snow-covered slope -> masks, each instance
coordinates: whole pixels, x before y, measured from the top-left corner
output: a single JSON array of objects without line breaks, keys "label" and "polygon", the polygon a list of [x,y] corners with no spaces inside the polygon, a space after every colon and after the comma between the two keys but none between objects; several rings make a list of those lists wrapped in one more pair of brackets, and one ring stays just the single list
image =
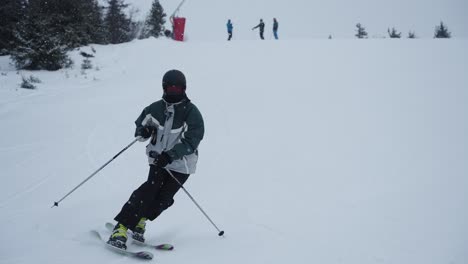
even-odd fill
[{"label": "snow-covered slope", "polygon": [[177,193],[175,205],[156,221],[148,224],[148,241],[175,243],[175,252],[155,252],[158,263],[389,263],[467,263],[468,152],[468,54],[466,41],[406,40],[377,40],[197,42],[175,43],[168,40],[149,39],[120,45],[96,46],[96,58],[92,59],[93,69],[81,74],[79,54],[74,54],[76,68],[54,72],[19,72],[26,77],[33,75],[43,80],[36,90],[19,89],[20,75],[9,66],[6,57],[0,57],[0,176],[0,225],[3,229],[0,239],[0,263],[17,264],[42,263],[126,263],[135,261],[105,250],[88,232],[95,228],[104,230],[103,223],[111,220],[131,193],[146,177],[147,167],[143,143],[137,143],[55,208],[51,205],[133,140],[134,121],[144,107],[161,97],[161,77],[167,69],[178,68],[185,72],[188,80],[188,94],[204,114],[207,135],[201,144],[198,170],[185,185],[219,227],[227,232],[225,238],[219,238],[216,231],[183,192]]}]

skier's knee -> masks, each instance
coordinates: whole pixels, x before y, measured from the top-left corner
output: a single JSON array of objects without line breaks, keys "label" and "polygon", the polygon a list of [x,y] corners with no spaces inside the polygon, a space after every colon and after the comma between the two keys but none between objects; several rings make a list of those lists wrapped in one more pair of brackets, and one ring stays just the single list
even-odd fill
[{"label": "skier's knee", "polygon": [[148,216],[148,219],[152,221],[153,220],[158,217],[161,213],[174,204],[174,200],[172,199],[169,200],[157,202],[154,207],[152,211]]}]

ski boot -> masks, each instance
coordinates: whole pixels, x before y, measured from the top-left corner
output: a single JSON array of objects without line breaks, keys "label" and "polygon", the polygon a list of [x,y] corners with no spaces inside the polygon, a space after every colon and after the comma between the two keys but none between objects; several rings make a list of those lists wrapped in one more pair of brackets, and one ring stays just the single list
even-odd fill
[{"label": "ski boot", "polygon": [[136,241],[143,243],[145,242],[144,234],[145,230],[146,222],[147,219],[145,218],[141,218],[139,222],[133,231],[132,238]]},{"label": "ski boot", "polygon": [[119,223],[114,227],[113,233],[112,234],[107,242],[110,245],[120,249],[126,250],[127,248],[126,244],[127,240],[127,227]]}]

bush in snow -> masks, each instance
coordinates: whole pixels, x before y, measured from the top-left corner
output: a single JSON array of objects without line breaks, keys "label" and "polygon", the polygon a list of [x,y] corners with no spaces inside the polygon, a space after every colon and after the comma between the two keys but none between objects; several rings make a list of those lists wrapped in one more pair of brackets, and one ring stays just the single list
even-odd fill
[{"label": "bush in snow", "polygon": [[360,39],[365,38],[367,38],[368,34],[363,26],[359,23],[356,25],[357,29],[357,34],[355,36]]},{"label": "bush in snow", "polygon": [[446,26],[442,21],[440,24],[441,25],[436,26],[435,31],[434,38],[451,38],[451,32],[449,32],[447,27]]},{"label": "bush in snow", "polygon": [[22,77],[22,82],[20,86],[21,88],[30,89],[36,89],[36,86],[28,79],[23,76]]},{"label": "bush in snow", "polygon": [[81,65],[81,69],[83,70],[92,69],[93,67],[90,58],[92,58],[95,56],[92,54],[90,54],[86,52],[82,51],[81,50],[80,55],[85,58],[84,59]]},{"label": "bush in snow", "polygon": [[390,38],[401,38],[401,32],[396,32],[398,31],[394,28],[390,29],[392,30],[388,29],[387,33],[388,32]]},{"label": "bush in snow", "polygon": [[29,82],[34,83],[42,83],[42,81],[38,78],[32,75],[31,75],[28,80]]},{"label": "bush in snow", "polygon": [[83,51],[82,52],[81,50],[80,55],[86,58],[90,58],[94,57],[94,55],[87,53]]},{"label": "bush in snow", "polygon": [[91,60],[87,58],[85,58],[82,63],[81,65],[81,69],[83,70],[92,69],[93,67],[91,63]]}]

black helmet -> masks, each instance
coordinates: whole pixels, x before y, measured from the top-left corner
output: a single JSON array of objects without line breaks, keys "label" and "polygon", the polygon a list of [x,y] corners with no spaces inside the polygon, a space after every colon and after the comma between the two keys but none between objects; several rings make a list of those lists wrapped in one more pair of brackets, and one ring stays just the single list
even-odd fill
[{"label": "black helmet", "polygon": [[175,70],[170,70],[164,74],[162,81],[162,83],[163,89],[164,89],[169,86],[179,86],[184,88],[185,90],[186,86],[186,80],[184,75],[181,71],[177,70],[173,69]]}]

